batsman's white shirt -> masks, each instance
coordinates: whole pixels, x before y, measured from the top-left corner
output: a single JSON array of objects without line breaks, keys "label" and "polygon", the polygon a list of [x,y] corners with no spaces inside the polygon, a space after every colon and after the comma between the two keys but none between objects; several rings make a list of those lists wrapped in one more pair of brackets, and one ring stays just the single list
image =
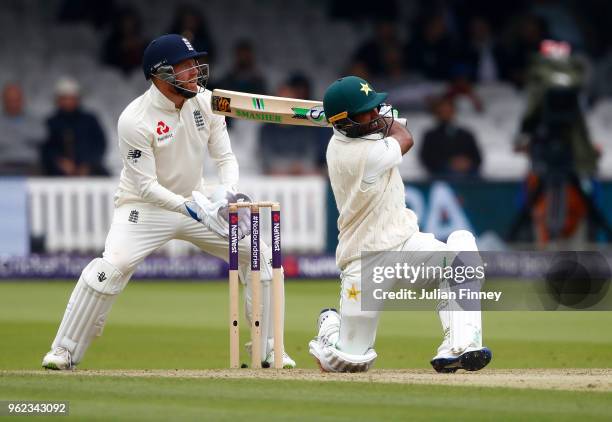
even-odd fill
[{"label": "batsman's white shirt", "polygon": [[[403,183],[397,167],[401,160],[401,151],[397,141],[393,137],[377,140],[372,137],[358,138],[349,138],[335,130],[329,143],[326,155],[330,180],[339,213],[338,224],[339,233],[336,254],[337,263],[340,269],[359,257],[362,251],[372,251],[391,250],[402,243],[418,230],[416,215],[406,207]],[[391,159],[386,158],[387,152]]]},{"label": "batsman's white shirt", "polygon": [[378,320],[379,311],[362,311],[361,306],[362,279],[360,255],[362,251],[421,251],[426,252],[447,251],[446,245],[435,239],[433,235],[419,232],[416,215],[405,206],[404,186],[397,167],[402,162],[402,153],[398,142],[392,137],[377,140],[371,137],[355,139],[349,138],[334,130],[327,152],[328,171],[340,215],[338,223],[340,233],[336,256],[337,264],[341,271],[341,288],[340,309],[341,323],[336,346],[343,351],[355,354],[363,354],[374,345]]},{"label": "batsman's white shirt", "polygon": [[180,211],[186,199],[191,197],[191,191],[202,190],[203,181],[202,177],[205,151],[208,150],[210,157],[217,166],[220,182],[229,189],[235,189],[238,182],[238,164],[232,151],[224,117],[213,114],[210,106],[211,92],[207,90],[186,101],[180,110],[152,84],[149,90],[129,104],[120,116],[118,123],[119,147],[124,165],[115,199],[117,206],[132,202],[145,202],[172,211]]}]

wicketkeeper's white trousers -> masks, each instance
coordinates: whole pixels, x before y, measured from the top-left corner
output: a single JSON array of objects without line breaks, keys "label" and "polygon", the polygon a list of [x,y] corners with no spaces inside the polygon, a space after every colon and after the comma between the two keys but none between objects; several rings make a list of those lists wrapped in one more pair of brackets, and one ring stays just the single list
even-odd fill
[{"label": "wicketkeeper's white trousers", "polygon": [[[208,254],[228,260],[228,241],[191,218],[179,213],[165,210],[148,204],[127,204],[115,209],[111,227],[107,236],[103,257],[118,268],[122,273],[130,276],[136,268],[145,258],[172,239],[178,239],[190,242]],[[248,275],[250,268],[250,237],[246,237],[239,242],[240,249],[239,262],[242,275]],[[261,242],[262,261],[261,265],[262,279],[271,279],[271,250],[265,243]]]}]

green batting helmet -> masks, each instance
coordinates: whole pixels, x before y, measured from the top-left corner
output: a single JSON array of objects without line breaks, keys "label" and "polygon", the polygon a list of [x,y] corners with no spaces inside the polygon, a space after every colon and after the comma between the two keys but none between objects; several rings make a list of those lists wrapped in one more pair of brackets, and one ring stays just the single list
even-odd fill
[{"label": "green batting helmet", "polygon": [[332,83],[327,89],[324,96],[323,105],[326,117],[331,124],[351,116],[374,109],[384,102],[387,97],[387,93],[378,93],[372,88],[368,82],[361,78],[354,76],[348,76],[339,79]]}]

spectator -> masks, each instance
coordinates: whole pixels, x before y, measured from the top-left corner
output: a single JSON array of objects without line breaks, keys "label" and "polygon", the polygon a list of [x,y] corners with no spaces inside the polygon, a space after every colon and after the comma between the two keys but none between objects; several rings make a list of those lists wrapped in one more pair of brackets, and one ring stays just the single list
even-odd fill
[{"label": "spectator", "polygon": [[449,98],[443,97],[435,102],[433,108],[437,121],[437,125],[426,132],[419,154],[422,163],[431,175],[439,177],[460,178],[478,176],[481,163],[481,155],[476,141],[472,133],[466,129],[458,126],[454,123],[455,110],[453,102]]},{"label": "spectator", "polygon": [[381,21],[376,23],[374,36],[358,47],[353,57],[353,62],[361,63],[365,66],[367,74],[375,78],[383,77],[396,76],[402,72],[402,45],[398,35],[396,25],[390,21]]},{"label": "spectator", "polygon": [[24,97],[22,89],[17,83],[7,83],[4,87],[2,93],[3,113],[0,117],[0,175],[31,175],[37,173],[38,155],[38,146],[44,137],[44,131],[40,121],[26,113],[24,109]]},{"label": "spectator", "polygon": [[173,24],[168,32],[181,35],[190,41],[196,51],[206,51],[208,64],[214,60],[215,50],[214,46],[207,27],[205,19],[200,10],[192,5],[184,4],[177,8]]},{"label": "spectator", "polygon": [[498,48],[492,34],[491,27],[488,21],[479,16],[475,16],[470,19],[468,26],[469,40],[465,49],[463,61],[467,67],[470,81],[487,83],[499,80]]},{"label": "spectator", "polygon": [[437,80],[445,80],[449,78],[454,55],[453,42],[445,20],[443,14],[435,14],[425,19],[423,24],[405,48],[406,69],[417,72],[422,76],[428,79]]},{"label": "spectator", "polygon": [[548,33],[546,25],[543,20],[532,15],[525,15],[520,17],[515,24],[510,26],[509,32],[500,50],[500,60],[499,67],[502,79],[509,81],[518,87],[523,87],[526,81],[527,73],[527,69],[531,62],[534,56],[538,54],[541,42],[548,37]]},{"label": "spectator", "polygon": [[[325,154],[327,143],[331,135],[330,130],[324,128],[288,125],[266,124],[260,129],[259,138],[260,151],[263,173],[271,175],[291,175],[322,174],[325,170]],[[293,98],[311,98],[311,89],[309,80],[303,75],[295,72],[279,89],[276,95]]]},{"label": "spectator", "polygon": [[593,71],[593,74],[590,83],[589,92],[590,100],[594,102],[604,97],[612,97],[612,49],[610,49],[607,55],[604,56],[597,64]]},{"label": "spectator", "polygon": [[92,114],[82,109],[80,105],[80,89],[77,82],[69,78],[63,78],[58,81],[55,92],[56,96],[57,111],[47,120],[48,137],[42,148],[42,163],[46,174],[52,176],[88,176],[109,175],[102,163],[106,146],[104,133],[96,117]]},{"label": "spectator", "polygon": [[142,57],[147,43],[143,37],[141,31],[141,20],[136,11],[130,8],[125,8],[117,14],[112,26],[111,32],[104,44],[102,60],[104,64],[117,68],[127,75],[134,69],[140,69]]},{"label": "spectator", "polygon": [[234,48],[234,60],[233,65],[229,73],[219,82],[219,86],[225,89],[243,92],[262,94],[267,94],[266,83],[262,75],[257,67],[254,50],[252,44],[247,40],[242,40],[237,42]]},{"label": "spectator", "polygon": [[444,96],[453,102],[453,104],[457,104],[457,101],[465,101],[470,104],[474,111],[479,112],[484,112],[484,107],[483,102],[469,79],[469,71],[468,67],[461,63],[456,63],[451,71],[450,80]]}]

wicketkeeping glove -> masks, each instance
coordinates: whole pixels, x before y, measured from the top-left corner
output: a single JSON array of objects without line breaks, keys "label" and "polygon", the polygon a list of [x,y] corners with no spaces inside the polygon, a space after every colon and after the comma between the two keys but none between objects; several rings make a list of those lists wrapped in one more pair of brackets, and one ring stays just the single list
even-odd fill
[{"label": "wicketkeeping glove", "polygon": [[224,198],[220,200],[213,202],[208,199],[201,192],[195,191],[192,194],[194,201],[186,201],[184,204],[187,214],[211,230],[223,237],[227,238],[229,228],[227,222],[219,217],[219,209],[227,205],[227,200]]},{"label": "wicketkeeping glove", "polygon": [[[227,190],[225,198],[228,202],[228,205],[219,209],[219,216],[229,224],[229,203],[248,202],[252,202],[251,198],[247,195],[243,193],[236,193],[228,191]],[[248,209],[241,206],[238,210],[238,219],[239,237],[241,238],[251,234],[250,217],[250,213]]]},{"label": "wicketkeeping glove", "polygon": [[[185,206],[188,214],[197,221],[200,222],[223,237],[227,238],[229,227],[229,203],[240,202],[251,202],[250,197],[246,194],[227,191],[220,185],[213,193],[210,199],[197,190],[192,193],[194,201],[186,201]],[[238,208],[238,237],[241,239],[250,234],[250,211],[246,208]]]}]

